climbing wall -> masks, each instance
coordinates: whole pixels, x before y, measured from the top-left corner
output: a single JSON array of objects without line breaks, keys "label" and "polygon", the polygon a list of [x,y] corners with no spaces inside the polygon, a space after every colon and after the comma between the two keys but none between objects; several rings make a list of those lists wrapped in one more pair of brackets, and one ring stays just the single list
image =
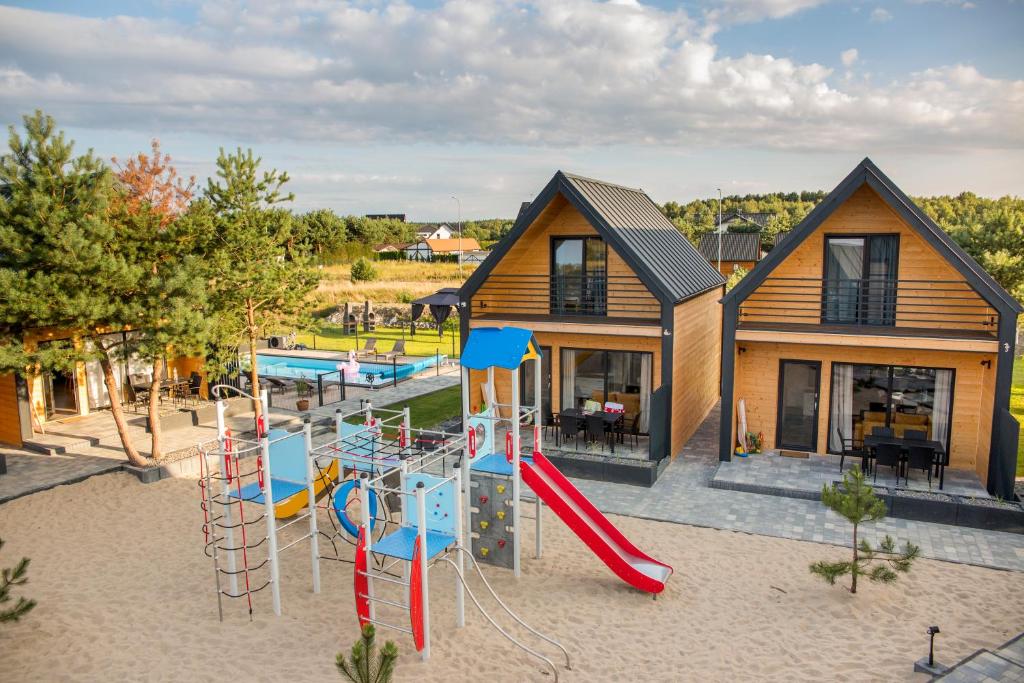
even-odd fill
[{"label": "climbing wall", "polygon": [[474,557],[482,562],[513,569],[512,482],[510,477],[474,472],[471,479],[471,516],[472,550]]}]

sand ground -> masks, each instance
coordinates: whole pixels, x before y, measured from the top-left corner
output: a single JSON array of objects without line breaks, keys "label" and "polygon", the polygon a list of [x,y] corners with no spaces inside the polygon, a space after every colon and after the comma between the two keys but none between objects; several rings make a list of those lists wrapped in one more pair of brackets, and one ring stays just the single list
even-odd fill
[{"label": "sand ground", "polygon": [[[855,597],[812,576],[806,568],[812,560],[842,557],[841,548],[621,517],[612,519],[637,546],[676,568],[676,574],[656,601],[623,585],[546,509],[545,550],[542,560],[525,559],[523,576],[517,582],[506,569],[485,569],[496,590],[528,623],[562,641],[574,659],[574,670],[561,672],[562,681],[913,680],[912,662],[926,652],[928,625],[939,624],[938,654],[950,663],[981,647],[997,645],[1024,629],[1024,574],[924,560],[893,586],[865,585]],[[356,640],[351,565],[324,561],[322,594],[311,593],[309,547],[301,543],[282,555],[283,617],[272,616],[269,590],[258,593],[252,623],[241,600],[225,605],[225,622],[218,622],[212,564],[202,553],[201,514],[195,481],[167,480],[144,487],[128,474],[112,474],[40,493],[0,506],[0,535],[7,541],[0,564],[8,567],[21,555],[31,556],[30,582],[22,592],[39,600],[36,610],[19,623],[0,627],[0,678],[11,681],[340,680],[333,667],[334,654]],[[407,634],[388,634],[400,647],[397,681],[552,681],[542,666],[504,641],[477,613],[467,612],[467,629],[454,629],[454,574],[441,565],[432,571],[432,658],[420,663]],[[527,549],[533,542],[531,522],[526,532]],[[388,619],[404,624],[401,614]]]}]

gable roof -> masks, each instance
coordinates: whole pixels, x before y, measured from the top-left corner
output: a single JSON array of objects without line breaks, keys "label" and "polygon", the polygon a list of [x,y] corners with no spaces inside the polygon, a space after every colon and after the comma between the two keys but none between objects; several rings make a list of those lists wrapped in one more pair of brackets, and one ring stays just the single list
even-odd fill
[{"label": "gable roof", "polygon": [[736,219],[755,225],[761,228],[767,227],[770,220],[775,214],[770,212],[746,212],[734,210],[726,213],[722,216],[721,223],[716,224],[724,224]]},{"label": "gable roof", "polygon": [[759,261],[761,256],[761,236],[760,232],[732,233],[727,232],[721,233],[713,232],[706,233],[702,236],[697,250],[710,262],[717,262],[719,253],[719,236],[721,239],[721,261]]},{"label": "gable roof", "polygon": [[754,291],[786,257],[790,254],[857,190],[866,185],[873,189],[885,203],[955,268],[985,301],[1002,313],[1019,314],[1024,308],[961,248],[878,168],[869,158],[865,157],[837,187],[828,195],[792,230],[769,253],[748,275],[723,298],[721,302],[742,301]]},{"label": "gable roof", "polygon": [[469,237],[461,238],[435,239],[429,239],[423,240],[433,252],[443,253],[460,251],[480,251],[481,247],[475,238]]},{"label": "gable roof", "polygon": [[472,296],[497,264],[556,196],[560,193],[588,221],[595,230],[624,260],[653,294],[663,303],[676,303],[722,285],[725,279],[698,252],[643,191],[564,172],[558,171],[527,209],[521,212],[509,234],[495,247],[491,254],[463,285],[463,296]]}]

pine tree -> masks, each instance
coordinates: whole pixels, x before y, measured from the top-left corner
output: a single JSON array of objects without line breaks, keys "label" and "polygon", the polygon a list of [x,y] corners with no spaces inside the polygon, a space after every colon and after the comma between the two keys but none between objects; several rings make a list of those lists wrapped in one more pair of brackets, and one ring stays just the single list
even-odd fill
[{"label": "pine tree", "polygon": [[375,635],[375,627],[371,624],[367,624],[362,627],[360,640],[353,645],[351,652],[350,659],[346,660],[344,653],[338,653],[336,657],[336,666],[341,674],[345,676],[353,683],[389,683],[392,679],[398,654],[397,646],[391,641],[387,641],[376,658]]},{"label": "pine tree", "polygon": [[876,549],[865,540],[858,541],[858,531],[860,523],[882,519],[886,513],[886,505],[874,492],[859,467],[853,466],[844,476],[842,483],[823,487],[822,503],[847,519],[853,526],[852,561],[830,562],[819,561],[810,565],[810,571],[821,577],[831,585],[841,576],[849,574],[852,580],[851,593],[857,593],[858,577],[864,575],[874,582],[890,583],[897,579],[897,573],[908,572],[920,549],[908,541],[901,551],[897,551],[894,540],[888,534]]},{"label": "pine tree", "polygon": [[[289,213],[274,208],[278,204],[294,199],[293,195],[282,192],[288,176],[275,170],[260,172],[261,159],[239,149],[233,155],[221,151],[217,160],[217,177],[209,179],[205,193],[211,229],[206,262],[210,269],[211,308],[215,318],[214,359],[228,359],[241,342],[248,342],[251,384],[254,388],[259,386],[256,352],[257,341],[273,331],[308,326],[310,320],[304,312],[306,296],[318,285],[319,274],[303,248],[293,240],[293,222]],[[255,407],[257,420],[261,417],[262,408],[258,400]]]},{"label": "pine tree", "polygon": [[[0,573],[0,606],[11,601],[11,587],[27,584],[27,569],[30,562],[29,558],[22,558],[13,569],[5,568]],[[9,608],[0,608],[0,623],[18,620],[36,606],[36,600],[19,597],[17,603]],[[0,550],[4,544],[0,538]]]},{"label": "pine tree", "polygon": [[[76,363],[97,359],[101,362],[106,387],[111,399],[111,412],[128,459],[138,466],[146,463],[132,443],[119,399],[121,392],[106,354],[98,352],[80,339],[123,328],[126,307],[109,292],[129,290],[140,279],[139,269],[110,248],[117,238],[107,214],[113,185],[110,170],[91,151],[75,157],[72,141],[67,140],[52,118],[39,111],[24,118],[25,138],[10,127],[9,153],[0,158],[0,184],[4,189],[0,207],[0,305],[0,370],[24,373],[30,368],[36,373],[73,369]],[[37,348],[25,348],[26,332],[43,327],[71,331],[76,339]]]}]

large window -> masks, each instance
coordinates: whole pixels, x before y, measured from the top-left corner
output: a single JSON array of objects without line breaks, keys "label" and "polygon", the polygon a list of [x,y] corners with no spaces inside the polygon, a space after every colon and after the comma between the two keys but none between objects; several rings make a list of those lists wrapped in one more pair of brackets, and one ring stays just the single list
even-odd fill
[{"label": "large window", "polygon": [[[552,410],[551,403],[552,375],[551,370],[551,347],[541,347],[541,367],[542,417],[550,415]],[[529,407],[535,406],[534,388],[535,377],[534,375],[536,360],[528,360],[520,366],[521,405]]]},{"label": "large window", "polygon": [[897,263],[899,242],[897,235],[873,235],[849,237],[826,237],[822,322],[845,324],[891,325],[895,324]]},{"label": "large window", "polygon": [[561,408],[582,408],[588,399],[603,404],[609,401],[622,404],[625,410],[626,425],[631,424],[634,416],[639,415],[639,430],[646,434],[649,430],[652,371],[652,354],[643,352],[609,351],[574,349],[561,349]]},{"label": "large window", "polygon": [[841,448],[840,437],[857,440],[871,434],[875,427],[890,427],[896,436],[903,437],[907,430],[925,431],[928,439],[944,443],[948,453],[954,378],[954,370],[918,367],[833,363],[832,370],[829,447],[832,452],[839,452]]},{"label": "large window", "polygon": [[607,283],[607,250],[603,240],[594,236],[552,239],[551,312],[555,314],[572,315],[604,315],[606,311]]}]

